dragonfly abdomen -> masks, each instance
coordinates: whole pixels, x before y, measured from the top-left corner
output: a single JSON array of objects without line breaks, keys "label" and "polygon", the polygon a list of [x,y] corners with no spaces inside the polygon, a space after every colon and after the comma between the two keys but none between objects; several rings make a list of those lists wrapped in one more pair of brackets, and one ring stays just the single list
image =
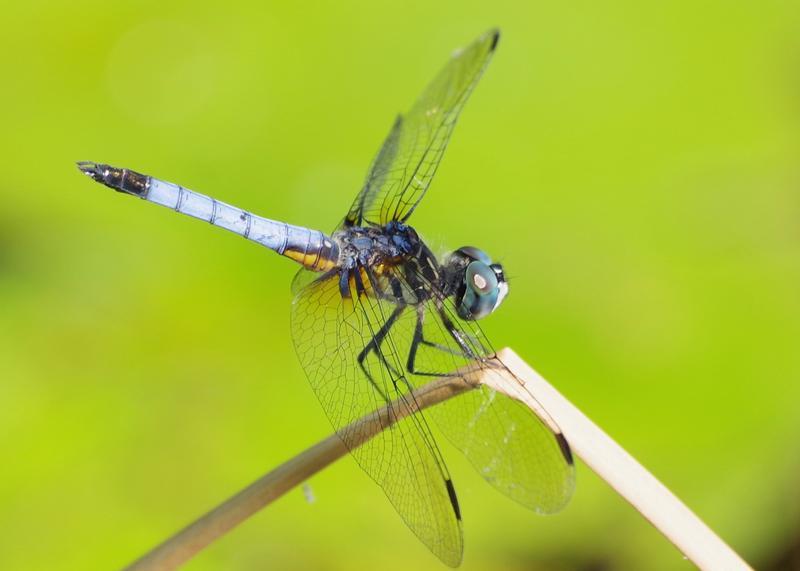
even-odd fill
[{"label": "dragonfly abdomen", "polygon": [[338,261],[339,253],[338,245],[329,237],[321,232],[268,219],[175,184],[164,181],[133,171],[90,162],[82,162],[78,164],[80,170],[95,180],[117,191],[133,195],[230,231],[269,248],[276,252],[289,258],[314,271],[323,271],[334,267]]}]

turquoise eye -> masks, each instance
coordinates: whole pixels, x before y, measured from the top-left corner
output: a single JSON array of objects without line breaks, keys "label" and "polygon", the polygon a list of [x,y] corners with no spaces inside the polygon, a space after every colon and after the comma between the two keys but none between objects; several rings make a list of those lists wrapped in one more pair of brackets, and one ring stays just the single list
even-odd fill
[{"label": "turquoise eye", "polygon": [[498,282],[495,272],[485,263],[481,261],[476,261],[469,264],[466,271],[466,275],[467,285],[480,295],[487,295],[497,288]]},{"label": "turquoise eye", "polygon": [[500,292],[497,275],[491,267],[482,261],[473,261],[467,267],[465,273],[465,292],[458,309],[459,317],[470,320],[480,319],[491,313],[497,305]]}]

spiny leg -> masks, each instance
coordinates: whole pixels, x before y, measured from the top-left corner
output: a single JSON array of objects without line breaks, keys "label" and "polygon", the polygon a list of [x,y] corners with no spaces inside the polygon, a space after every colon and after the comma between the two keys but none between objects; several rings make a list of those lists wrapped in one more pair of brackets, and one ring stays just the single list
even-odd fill
[{"label": "spiny leg", "polygon": [[457,328],[447,314],[441,305],[437,307],[439,315],[446,329],[461,348],[467,358],[472,359],[476,359],[480,356],[471,348],[463,337],[462,331]]}]

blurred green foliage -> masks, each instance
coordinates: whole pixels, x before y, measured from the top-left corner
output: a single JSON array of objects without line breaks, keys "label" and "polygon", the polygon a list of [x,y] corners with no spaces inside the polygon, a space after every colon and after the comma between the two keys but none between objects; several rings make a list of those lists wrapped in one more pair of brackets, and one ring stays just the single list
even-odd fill
[{"label": "blurred green foliage", "polygon": [[[12,2],[3,6],[0,171],[0,564],[3,569],[116,569],[252,480],[330,432],[293,354],[288,323],[292,264],[235,237],[94,185],[74,169],[74,160],[105,161],[170,180],[273,218],[330,230],[347,208],[396,113],[407,108],[453,50],[495,24],[504,31],[497,55],[464,113],[435,182],[412,222],[439,249],[475,243],[503,260],[512,279],[510,298],[485,326],[497,346],[510,345],[645,464],[755,566],[769,568],[800,535],[800,350],[800,137],[800,5],[796,2],[494,2],[328,3],[76,2]],[[497,494],[442,440],[462,500],[466,546],[463,569],[684,569],[690,567],[656,531],[581,464],[574,502],[559,516],[537,517]],[[439,564],[403,525],[377,487],[348,458],[311,480],[315,503],[294,491],[195,559],[188,569],[441,569]]]}]

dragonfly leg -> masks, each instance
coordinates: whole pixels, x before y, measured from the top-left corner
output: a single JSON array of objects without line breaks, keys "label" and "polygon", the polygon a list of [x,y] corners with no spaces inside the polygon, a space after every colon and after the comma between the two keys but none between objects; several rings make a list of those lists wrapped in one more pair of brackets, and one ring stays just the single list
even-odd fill
[{"label": "dragonfly leg", "polygon": [[[420,345],[425,345],[447,353],[462,357],[467,357],[470,353],[460,352],[441,344],[426,340],[423,333],[424,315],[424,309],[420,307],[417,311],[417,320],[406,366],[409,373],[422,376],[443,377],[450,376],[445,373],[426,372],[417,370],[415,362],[418,350]],[[451,335],[454,335],[454,326],[449,319],[443,322]]]},{"label": "dragonfly leg", "polygon": [[358,363],[367,378],[376,390],[387,403],[389,402],[388,396],[381,388],[365,366],[364,362],[369,354],[373,352],[383,365],[385,365],[394,377],[399,377],[400,375],[385,358],[380,350],[380,346],[394,324],[406,307],[398,305],[383,325],[359,354],[357,358]]},{"label": "dragonfly leg", "polygon": [[[470,346],[468,342],[464,337],[464,333],[457,328],[441,306],[440,305],[438,312],[443,324],[452,337],[461,348],[466,358],[473,359],[481,358],[480,355],[475,352]],[[477,342],[474,339],[473,342]]]}]

